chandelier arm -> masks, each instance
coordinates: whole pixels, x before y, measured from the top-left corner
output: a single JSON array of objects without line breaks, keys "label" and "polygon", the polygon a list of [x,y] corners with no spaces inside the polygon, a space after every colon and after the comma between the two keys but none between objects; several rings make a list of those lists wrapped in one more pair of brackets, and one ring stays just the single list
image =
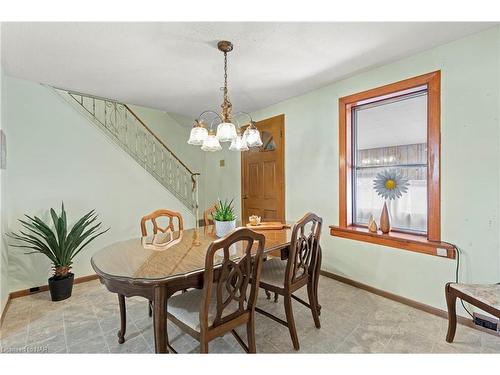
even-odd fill
[{"label": "chandelier arm", "polygon": [[239,114],[243,114],[249,117],[250,120],[250,124],[254,124],[256,122],[254,122],[252,117],[249,113],[242,111],[240,111],[235,114],[234,113],[234,117],[237,117]]},{"label": "chandelier arm", "polygon": [[212,110],[205,110],[207,111],[203,111],[198,117],[198,119],[201,119],[202,116],[207,113],[211,113],[216,115],[221,121],[222,122],[223,120],[221,116],[216,112]]},{"label": "chandelier arm", "polygon": [[210,123],[210,130],[214,129],[213,128],[214,120],[215,122],[218,118],[221,122],[222,124],[223,120],[222,119],[219,115],[218,117],[214,117]]},{"label": "chandelier arm", "polygon": [[241,127],[239,122],[236,118],[236,114],[235,117],[232,118],[232,123],[234,123],[232,124],[237,123],[235,124],[237,129],[238,131]]}]

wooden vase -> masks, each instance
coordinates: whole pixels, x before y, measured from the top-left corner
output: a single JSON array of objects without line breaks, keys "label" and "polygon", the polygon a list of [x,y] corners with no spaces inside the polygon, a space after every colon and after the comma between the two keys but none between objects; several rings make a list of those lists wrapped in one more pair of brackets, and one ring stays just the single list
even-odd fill
[{"label": "wooden vase", "polygon": [[390,222],[389,215],[386,202],[384,202],[384,204],[381,215],[380,220],[380,229],[384,234],[388,234],[390,230]]},{"label": "wooden vase", "polygon": [[370,217],[368,227],[369,232],[373,233],[377,233],[378,227],[377,229],[377,225],[374,219],[373,220],[373,216],[370,215]]}]

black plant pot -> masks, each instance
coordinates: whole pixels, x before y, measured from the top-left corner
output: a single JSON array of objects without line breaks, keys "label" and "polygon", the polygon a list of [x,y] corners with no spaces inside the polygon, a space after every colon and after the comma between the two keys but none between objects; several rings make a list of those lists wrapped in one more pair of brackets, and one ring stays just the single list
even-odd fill
[{"label": "black plant pot", "polygon": [[48,279],[49,288],[52,301],[59,301],[64,300],[70,297],[72,293],[73,284],[74,280],[74,274],[70,272],[68,277],[61,279],[56,279],[54,276]]}]

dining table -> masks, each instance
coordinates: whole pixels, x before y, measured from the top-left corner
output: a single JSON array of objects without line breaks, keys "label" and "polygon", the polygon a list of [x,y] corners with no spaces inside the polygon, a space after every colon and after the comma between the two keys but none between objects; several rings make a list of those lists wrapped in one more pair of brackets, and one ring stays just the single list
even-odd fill
[{"label": "dining table", "polygon": [[[142,296],[151,302],[155,348],[155,353],[169,353],[167,330],[167,314],[168,298],[177,292],[195,288],[203,288],[206,252],[211,243],[217,239],[213,225],[207,226],[170,232],[167,239],[159,246],[152,246],[145,237],[125,240],[113,243],[97,251],[91,258],[91,264],[100,280],[109,291],[118,295],[120,315],[120,328],[118,332],[118,343],[124,343],[126,331],[126,304],[125,297]],[[256,227],[251,229],[265,235],[265,258],[278,257],[284,260],[288,258],[292,232],[291,224],[286,224],[280,229],[260,229]],[[317,292],[321,259],[321,249],[319,248],[318,260],[313,272],[315,298],[317,302]],[[235,246],[230,258],[237,259],[243,255],[243,247]],[[214,268],[222,263],[223,257],[219,255],[219,259],[215,259]],[[322,307],[317,303],[318,310]]]}]

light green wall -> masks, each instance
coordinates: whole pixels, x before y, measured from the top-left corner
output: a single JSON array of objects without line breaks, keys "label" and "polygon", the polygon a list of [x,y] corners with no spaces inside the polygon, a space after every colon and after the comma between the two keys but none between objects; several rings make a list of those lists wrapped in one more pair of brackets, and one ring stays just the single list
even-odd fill
[{"label": "light green wall", "polygon": [[441,116],[442,146],[442,189],[442,239],[457,244],[463,251],[461,274],[464,282],[491,283],[500,281],[499,219],[500,169],[499,144],[500,80],[499,76],[500,50],[500,31],[497,27],[357,75],[301,96],[293,98],[253,113],[254,119],[259,120],[285,113],[286,142],[286,216],[288,220],[297,220],[307,211],[314,211],[324,218],[325,225],[322,241],[324,252],[323,269],[396,294],[440,308],[445,308],[444,287],[446,282],[454,280],[455,261],[349,240],[330,237],[327,225],[338,224],[338,99],[344,96],[436,70],[442,71],[442,112]]},{"label": "light green wall", "polygon": [[[237,216],[241,219],[241,196],[240,153],[228,150],[229,143],[222,143],[223,151],[211,153],[207,152],[205,156],[205,167],[204,172],[207,177],[207,181],[204,193],[208,206],[219,199],[224,200],[229,200],[234,199],[234,206]],[[224,166],[220,167],[220,160],[224,160]]]},{"label": "light green wall", "polygon": [[[74,262],[74,271],[77,277],[92,274],[90,259],[93,253],[107,244],[140,235],[139,220],[144,214],[160,207],[167,207],[182,212],[186,227],[194,227],[194,218],[186,208],[127,154],[105,136],[75,109],[51,90],[38,84],[5,76],[2,85],[3,126],[8,139],[7,198],[9,205],[6,227],[10,231],[20,230],[17,220],[27,213],[47,218],[48,207],[60,208],[60,201],[64,201],[71,222],[92,208],[96,209],[105,227],[112,227],[109,232],[92,243]],[[24,255],[21,249],[9,247],[9,290],[13,291],[46,284],[50,273],[50,262],[42,255]],[[167,126],[172,128],[172,137],[163,140],[173,148],[186,142],[188,130],[169,120],[167,115],[160,112],[154,116],[150,111],[148,119],[151,127],[158,130]],[[134,108],[146,117],[146,109]],[[6,273],[2,269],[2,278]]]},{"label": "light green wall", "polygon": [[[5,236],[6,214],[7,204],[6,195],[6,174],[4,169],[0,169],[0,315],[1,315],[6,305],[8,299],[9,289],[8,266],[8,250]],[[3,116],[4,114],[2,102],[2,95],[0,89],[0,129],[3,129],[4,125]],[[0,66],[0,88],[4,78],[3,70]]]}]

